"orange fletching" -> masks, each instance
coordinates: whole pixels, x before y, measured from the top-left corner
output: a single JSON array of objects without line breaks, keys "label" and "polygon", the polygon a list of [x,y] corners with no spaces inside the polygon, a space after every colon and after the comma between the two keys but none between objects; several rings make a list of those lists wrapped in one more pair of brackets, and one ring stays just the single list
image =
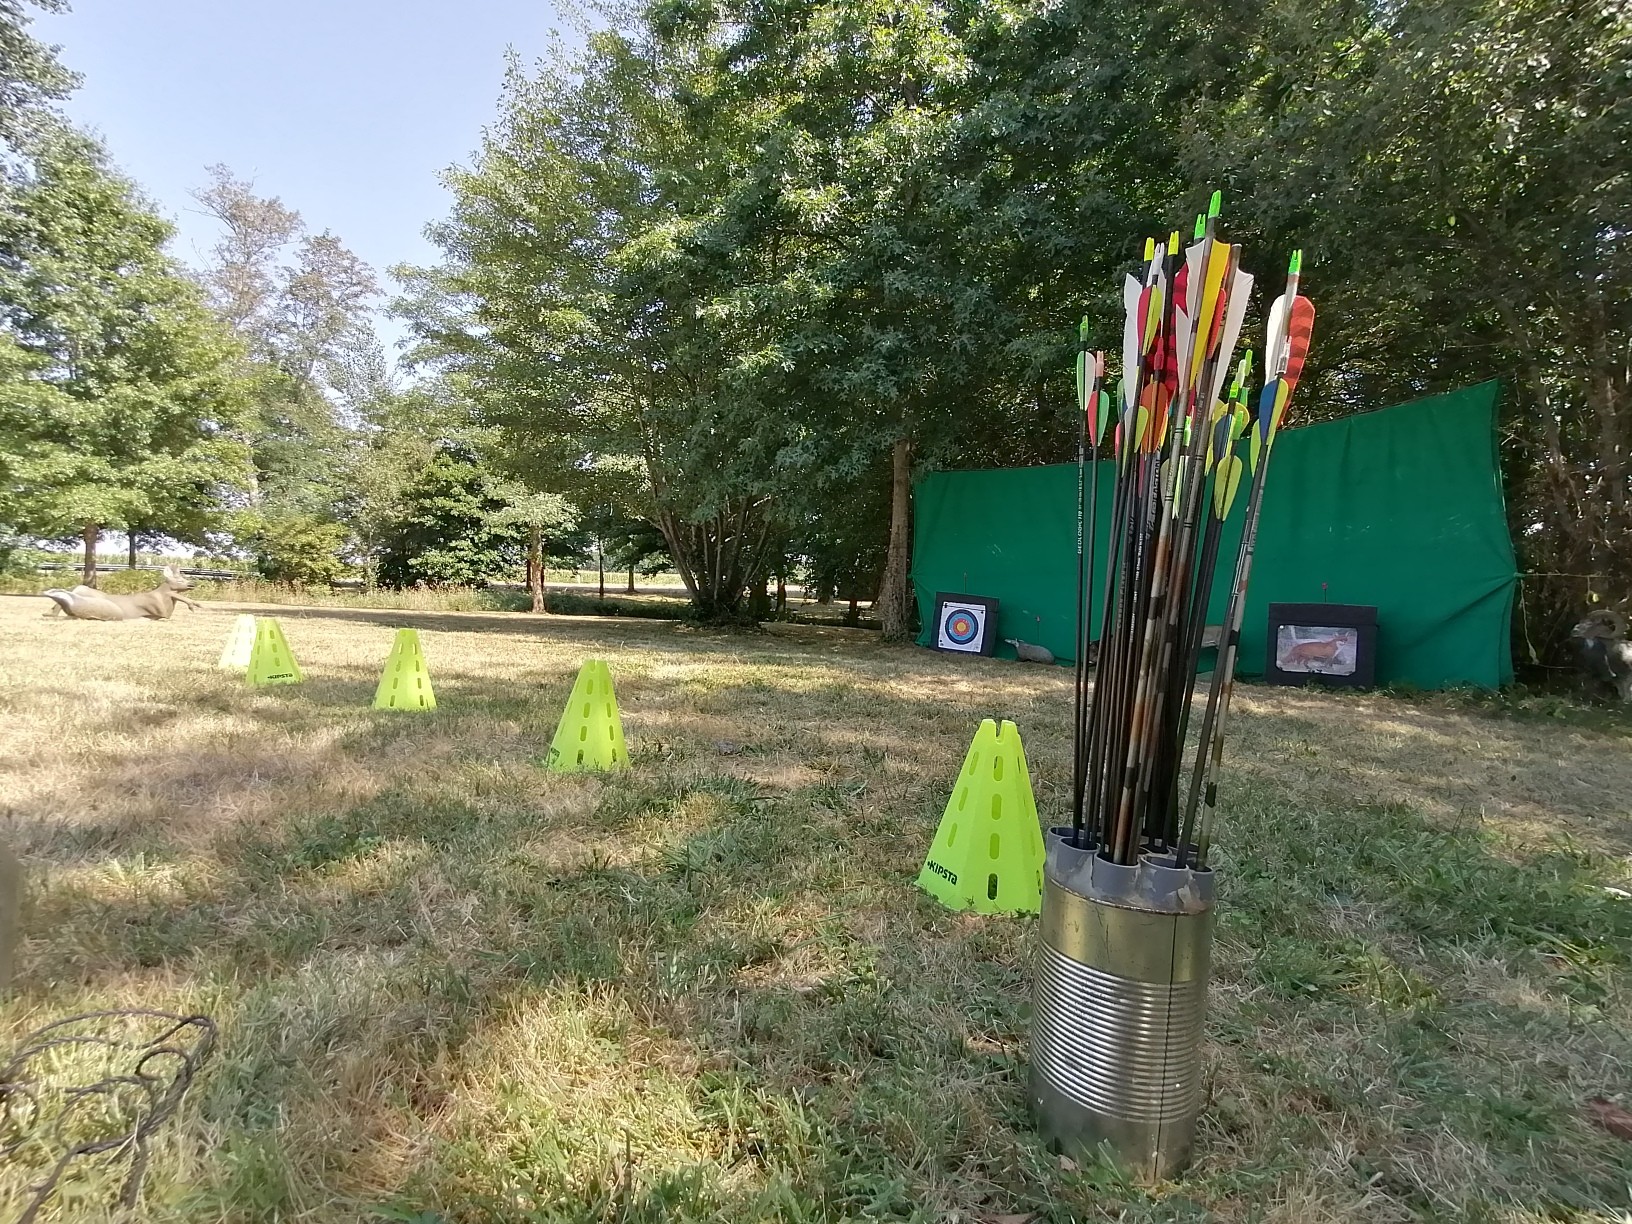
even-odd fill
[{"label": "orange fletching", "polygon": [[1314,320],[1314,305],[1309,299],[1300,295],[1295,298],[1290,309],[1287,327],[1288,358],[1284,378],[1290,390],[1297,385],[1309,348]]}]

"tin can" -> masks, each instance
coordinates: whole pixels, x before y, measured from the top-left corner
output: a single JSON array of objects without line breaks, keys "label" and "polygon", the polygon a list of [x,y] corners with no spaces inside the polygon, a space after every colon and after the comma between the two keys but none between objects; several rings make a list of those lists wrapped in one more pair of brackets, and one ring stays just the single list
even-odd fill
[{"label": "tin can", "polygon": [[1048,831],[1031,1045],[1032,1105],[1039,1129],[1053,1148],[1089,1158],[1106,1147],[1123,1163],[1148,1181],[1171,1178],[1187,1167],[1203,1093],[1201,1049],[1212,936],[1214,873],[1175,866],[1171,858],[1147,855],[1134,865],[1118,865],[1098,855],[1095,847],[1075,845],[1069,827]]}]

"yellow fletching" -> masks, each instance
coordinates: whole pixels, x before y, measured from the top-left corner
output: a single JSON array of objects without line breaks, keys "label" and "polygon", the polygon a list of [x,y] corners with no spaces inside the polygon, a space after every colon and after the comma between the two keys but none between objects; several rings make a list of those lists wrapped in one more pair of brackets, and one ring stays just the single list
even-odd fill
[{"label": "yellow fletching", "polygon": [[1259,430],[1253,429],[1249,436],[1249,460],[1252,471],[1256,473],[1259,464],[1262,447],[1262,437]]},{"label": "yellow fletching", "polygon": [[1141,339],[1141,352],[1149,352],[1156,336],[1162,312],[1162,288],[1158,285],[1150,288],[1149,301],[1146,317],[1143,321],[1143,327]]},{"label": "yellow fletching", "polygon": [[1227,517],[1233,504],[1241,479],[1243,467],[1241,459],[1233,453],[1223,458],[1219,463],[1214,485],[1214,505],[1215,515],[1221,520]]},{"label": "yellow fletching", "polygon": [[1230,245],[1214,241],[1206,266],[1196,343],[1191,354],[1191,382],[1198,379],[1203,361],[1211,346],[1212,330],[1217,312],[1218,299],[1229,263]]},{"label": "yellow fletching", "polygon": [[1279,428],[1290,396],[1290,387],[1285,380],[1281,380],[1278,385],[1274,408],[1271,420],[1270,429],[1271,440]]}]

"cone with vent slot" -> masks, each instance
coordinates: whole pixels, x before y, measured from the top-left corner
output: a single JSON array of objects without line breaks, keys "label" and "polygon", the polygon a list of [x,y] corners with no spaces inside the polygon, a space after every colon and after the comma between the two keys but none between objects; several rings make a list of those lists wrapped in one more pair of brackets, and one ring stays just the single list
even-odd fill
[{"label": "cone with vent slot", "polygon": [[423,652],[415,628],[402,628],[397,631],[394,643],[386,661],[373,703],[374,709],[421,710],[435,710],[436,702]]},{"label": "cone with vent slot", "polygon": [[999,726],[989,719],[982,722],[971,744],[917,884],[950,909],[992,913],[1039,912],[1041,904],[1044,846],[1024,751],[1016,725],[1006,720]]},{"label": "cone with vent slot", "polygon": [[257,618],[254,641],[247,671],[247,682],[253,686],[263,686],[300,683],[303,678],[276,618]]},{"label": "cone with vent slot", "polygon": [[253,651],[256,633],[256,618],[248,614],[238,616],[225,644],[218,663],[218,669],[243,672],[248,669]]},{"label": "cone with vent slot", "polygon": [[629,762],[621,720],[609,668],[604,661],[591,659],[583,663],[570,695],[545,761],[546,768],[558,772],[596,771],[628,768]]}]

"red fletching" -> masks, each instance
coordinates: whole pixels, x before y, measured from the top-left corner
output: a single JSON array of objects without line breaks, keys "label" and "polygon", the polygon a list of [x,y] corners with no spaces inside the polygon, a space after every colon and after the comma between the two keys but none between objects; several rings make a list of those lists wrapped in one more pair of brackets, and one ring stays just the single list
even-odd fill
[{"label": "red fletching", "polygon": [[1287,328],[1288,360],[1284,377],[1289,389],[1295,389],[1309,348],[1314,320],[1314,306],[1309,299],[1300,295],[1295,298],[1290,309]]}]

